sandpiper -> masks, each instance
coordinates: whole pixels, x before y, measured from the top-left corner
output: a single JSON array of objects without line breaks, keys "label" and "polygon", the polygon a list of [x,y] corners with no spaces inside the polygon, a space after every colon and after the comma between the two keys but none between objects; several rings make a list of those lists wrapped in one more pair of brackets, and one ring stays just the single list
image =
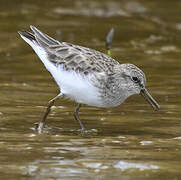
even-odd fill
[{"label": "sandpiper", "polygon": [[121,64],[109,56],[96,50],[64,42],[60,42],[50,37],[39,30],[35,26],[30,26],[32,32],[24,31],[19,31],[20,36],[32,47],[49,72],[50,72],[60,89],[60,93],[54,98],[50,100],[45,113],[41,121],[38,126],[38,131],[41,133],[48,115],[52,106],[56,100],[65,96],[77,102],[77,105],[74,112],[74,116],[80,125],[82,131],[85,131],[85,128],[80,120],[78,113],[82,104],[98,107],[112,107],[117,106],[124,102],[125,99],[134,94],[141,94],[151,105],[155,110],[159,109],[159,105],[148,92],[145,86],[146,82],[145,73],[136,66],[132,64]]}]

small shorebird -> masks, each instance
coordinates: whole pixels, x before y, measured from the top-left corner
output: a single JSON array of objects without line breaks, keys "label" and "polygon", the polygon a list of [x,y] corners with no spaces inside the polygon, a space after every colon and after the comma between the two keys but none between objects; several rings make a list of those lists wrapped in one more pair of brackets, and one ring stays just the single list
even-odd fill
[{"label": "small shorebird", "polygon": [[152,106],[155,110],[159,109],[159,105],[148,92],[145,87],[146,80],[145,75],[139,68],[132,64],[121,64],[107,55],[92,49],[64,42],[60,42],[43,33],[33,26],[30,26],[32,33],[27,31],[19,31],[20,36],[30,45],[48,70],[54,78],[60,89],[60,93],[56,97],[49,101],[49,103],[43,118],[38,126],[38,131],[41,133],[48,115],[52,106],[56,100],[65,96],[73,100],[79,104],[75,107],[74,116],[75,118],[81,126],[82,131],[86,131],[78,115],[81,104],[98,107],[112,107],[120,105],[125,99],[134,94],[141,94]]}]

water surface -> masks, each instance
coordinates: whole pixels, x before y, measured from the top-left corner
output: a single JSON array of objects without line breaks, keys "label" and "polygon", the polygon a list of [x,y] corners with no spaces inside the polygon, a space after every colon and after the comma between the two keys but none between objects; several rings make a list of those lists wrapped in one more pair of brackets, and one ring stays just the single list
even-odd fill
[{"label": "water surface", "polygon": [[[2,179],[112,179],[143,180],[160,179],[180,179],[181,173],[181,135],[180,127],[181,83],[180,78],[181,58],[181,21],[180,17],[181,1],[171,2],[167,0],[157,2],[151,1],[122,1],[110,0],[100,1],[94,0],[89,2],[81,0],[73,1],[23,1],[17,0],[11,1],[9,0],[1,4],[0,11],[0,87],[0,160],[1,164],[0,169]],[[18,36],[17,31],[23,29],[28,29],[30,25],[34,25],[46,33],[57,39],[93,48],[100,51],[105,52],[104,42],[106,34],[112,26],[116,29],[112,49],[113,57],[121,63],[132,63],[140,67],[147,74],[147,86],[150,92],[161,105],[161,109],[155,113],[140,95],[131,96],[124,104],[115,108],[104,109],[84,106],[80,111],[80,116],[87,129],[93,132],[83,137],[73,117],[73,110],[76,104],[68,100],[61,100],[57,102],[48,118],[48,126],[42,135],[37,134],[34,124],[40,121],[46,108],[47,102],[58,94],[59,90],[52,77],[44,67],[30,47]]]}]

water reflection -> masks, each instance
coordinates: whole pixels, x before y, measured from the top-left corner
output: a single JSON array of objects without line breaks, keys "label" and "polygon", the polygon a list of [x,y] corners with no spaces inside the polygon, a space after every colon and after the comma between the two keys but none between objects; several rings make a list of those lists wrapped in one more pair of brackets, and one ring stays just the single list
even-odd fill
[{"label": "water reflection", "polygon": [[147,170],[152,170],[159,169],[159,167],[155,165],[144,164],[138,163],[132,163],[121,161],[120,161],[113,166],[116,168],[118,168],[122,170],[123,171],[130,169],[138,169],[142,171]]}]

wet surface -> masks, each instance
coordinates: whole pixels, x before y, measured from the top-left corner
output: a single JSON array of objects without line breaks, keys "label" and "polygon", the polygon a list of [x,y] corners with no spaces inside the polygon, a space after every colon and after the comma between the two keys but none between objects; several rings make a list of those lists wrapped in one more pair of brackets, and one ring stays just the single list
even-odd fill
[{"label": "wet surface", "polygon": [[[180,71],[181,67],[181,21],[180,14],[181,2],[177,0],[173,3],[167,0],[157,2],[151,1],[120,1],[112,0],[101,2],[95,0],[91,1],[27,1],[14,0],[1,3],[0,10],[0,109],[0,167],[1,179],[112,179],[143,180],[158,179],[181,179],[181,123],[180,119],[181,91]],[[76,104],[68,100],[61,100],[57,102],[48,118],[48,126],[41,136],[35,131],[35,124],[40,121],[46,108],[47,102],[58,94],[58,88],[51,76],[41,63],[30,47],[18,36],[17,31],[23,29],[28,29],[30,24],[37,26],[44,32],[57,39],[93,48],[105,52],[105,36],[111,27],[115,27],[115,34],[112,47],[112,53],[113,57],[123,63],[132,63],[140,67],[147,74],[147,86],[150,92],[161,105],[161,109],[155,113],[140,95],[131,96],[125,103],[118,107],[106,109],[83,106],[80,111],[80,118],[90,133],[82,137],[78,126],[73,117],[73,110]]]}]

